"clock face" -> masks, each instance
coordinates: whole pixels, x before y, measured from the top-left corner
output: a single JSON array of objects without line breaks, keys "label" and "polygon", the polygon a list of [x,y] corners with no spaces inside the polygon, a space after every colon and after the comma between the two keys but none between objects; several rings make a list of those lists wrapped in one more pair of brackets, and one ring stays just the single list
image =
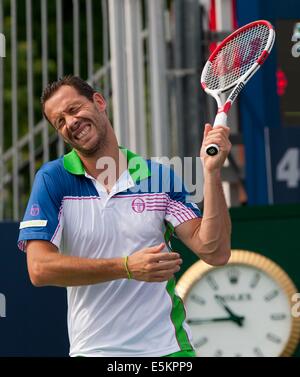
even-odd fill
[{"label": "clock face", "polygon": [[238,263],[210,269],[199,279],[195,281],[189,290],[185,298],[185,305],[187,312],[187,322],[192,330],[193,341],[197,356],[210,357],[224,356],[229,357],[242,356],[246,357],[265,356],[279,356],[284,349],[291,333],[292,321],[289,298],[278,282],[262,270],[253,266]]}]

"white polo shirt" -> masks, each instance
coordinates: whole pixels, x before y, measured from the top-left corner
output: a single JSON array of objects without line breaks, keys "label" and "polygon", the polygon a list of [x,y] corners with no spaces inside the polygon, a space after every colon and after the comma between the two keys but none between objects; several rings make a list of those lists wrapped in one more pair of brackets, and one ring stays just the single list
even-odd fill
[{"label": "white polo shirt", "polygon": [[[143,248],[157,245],[165,241],[165,235],[182,223],[201,216],[197,206],[186,202],[186,192],[181,182],[169,167],[147,161],[127,150],[123,149],[128,161],[128,170],[123,173],[109,194],[105,190],[100,183],[86,174],[80,159],[74,150],[62,158],[45,164],[37,173],[24,218],[20,225],[19,246],[24,251],[28,240],[36,239],[49,241],[56,245],[62,254],[88,258],[112,258],[130,255]],[[162,356],[178,351],[191,349],[191,332],[185,321],[185,310],[182,302],[175,292],[175,280],[159,283],[152,283],[123,279],[98,284],[67,288],[68,304],[68,327],[70,343],[70,356],[100,356],[104,357],[151,356]]]}]

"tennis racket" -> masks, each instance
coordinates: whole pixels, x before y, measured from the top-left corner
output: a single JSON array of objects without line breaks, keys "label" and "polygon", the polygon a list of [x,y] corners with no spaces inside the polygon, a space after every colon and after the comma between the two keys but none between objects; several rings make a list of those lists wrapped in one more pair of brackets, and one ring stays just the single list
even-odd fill
[{"label": "tennis racket", "polygon": [[[266,60],[273,46],[275,38],[275,32],[273,27],[268,21],[260,20],[250,23],[236,30],[222,41],[216,48],[210,56],[203,69],[201,76],[201,84],[206,93],[212,96],[217,101],[218,111],[213,126],[227,126],[227,116],[232,104],[248,81]],[[219,146],[215,144],[211,144],[206,147],[206,153],[211,156],[219,154]],[[225,103],[222,103],[220,94],[233,88]]]}]

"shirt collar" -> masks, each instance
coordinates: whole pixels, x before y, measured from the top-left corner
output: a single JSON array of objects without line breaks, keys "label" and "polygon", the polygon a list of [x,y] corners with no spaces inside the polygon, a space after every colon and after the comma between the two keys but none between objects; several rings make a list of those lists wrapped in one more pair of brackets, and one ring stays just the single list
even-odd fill
[{"label": "shirt collar", "polygon": [[[151,176],[151,173],[148,167],[147,161],[142,157],[123,147],[118,148],[123,152],[127,159],[128,165],[128,170],[134,182],[137,183],[144,179],[145,179]],[[76,175],[85,175],[85,170],[82,162],[75,149],[74,149],[69,153],[63,156],[63,165],[66,170],[70,173]]]},{"label": "shirt collar", "polygon": [[130,188],[134,187],[135,184],[128,170],[125,170],[121,175],[115,183],[108,195],[106,188],[98,181],[93,177],[91,176],[86,172],[85,171],[85,176],[93,181],[94,184],[99,193],[101,192],[102,197],[105,194],[108,198],[111,197],[119,192],[125,191]]}]

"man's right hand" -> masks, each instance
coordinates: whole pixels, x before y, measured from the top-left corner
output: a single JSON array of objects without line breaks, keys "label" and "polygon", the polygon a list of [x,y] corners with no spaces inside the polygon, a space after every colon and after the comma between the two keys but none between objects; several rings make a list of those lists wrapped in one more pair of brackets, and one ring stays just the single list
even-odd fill
[{"label": "man's right hand", "polygon": [[182,263],[182,259],[181,259],[179,254],[175,252],[161,252],[166,246],[163,242],[161,245],[145,248],[134,253],[128,257],[128,268],[130,272],[133,279],[142,281],[151,282],[159,282],[166,281],[173,277],[174,273],[178,272]]},{"label": "man's right hand", "polygon": [[[75,256],[62,254],[51,242],[42,240],[32,240],[27,242],[27,259],[29,275],[32,283],[36,286],[61,286],[65,287],[89,285],[120,279],[125,279],[127,276],[123,263],[124,259],[120,257],[104,259],[102,258],[86,258]],[[142,249],[129,256],[127,264],[133,279],[150,282],[160,282],[168,280],[172,277],[175,272],[179,271],[182,261],[178,253],[171,252],[161,252],[167,246],[163,243],[157,246]]]}]

